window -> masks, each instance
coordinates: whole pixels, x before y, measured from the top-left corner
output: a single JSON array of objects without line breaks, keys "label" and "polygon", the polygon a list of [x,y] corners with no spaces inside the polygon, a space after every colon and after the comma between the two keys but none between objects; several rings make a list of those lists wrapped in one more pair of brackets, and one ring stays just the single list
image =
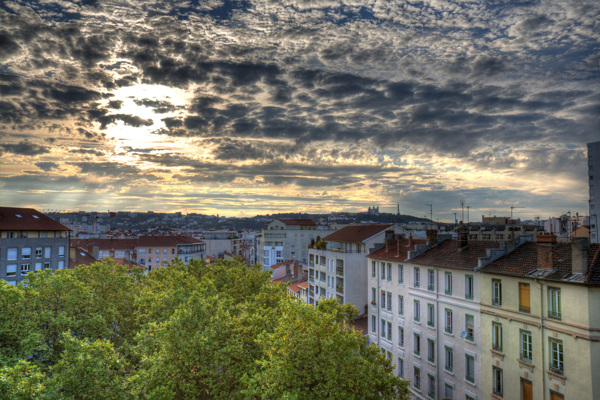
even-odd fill
[{"label": "window", "polygon": [[391,312],[392,312],[392,294],[391,292],[387,292],[387,310]]},{"label": "window", "polygon": [[420,355],[420,334],[418,333],[414,333],[414,345],[413,343],[414,349],[413,348],[415,356],[416,355]]},{"label": "window", "polygon": [[388,281],[392,281],[392,265],[391,263],[387,263],[387,279]]},{"label": "window", "polygon": [[453,399],[453,386],[447,383],[445,383],[445,388],[444,397],[451,400]]},{"label": "window", "polygon": [[65,253],[65,247],[63,246],[59,246],[58,249],[58,256],[63,257],[64,257]]},{"label": "window", "polygon": [[420,322],[420,301],[418,300],[414,300],[414,313],[413,320],[418,322],[419,320]]},{"label": "window", "polygon": [[17,260],[17,248],[8,248],[7,251],[7,259],[8,261],[12,261]]},{"label": "window", "polygon": [[167,254],[167,250],[165,247],[163,250],[163,254],[166,255]]},{"label": "window", "polygon": [[502,291],[501,280],[496,279],[492,279],[492,301],[493,305],[501,306],[502,304]]},{"label": "window", "polygon": [[452,330],[453,322],[453,313],[451,309],[445,309],[445,332],[450,333],[452,333],[453,329]]},{"label": "window", "polygon": [[44,258],[51,258],[52,248],[50,247],[44,247]]},{"label": "window", "polygon": [[521,360],[531,362],[532,360],[532,336],[531,332],[522,330],[520,331],[521,347]]},{"label": "window", "polygon": [[450,295],[452,295],[452,273],[447,271],[445,273],[445,294]]},{"label": "window", "polygon": [[382,262],[380,263],[381,267],[381,280],[385,280],[386,278],[386,274],[385,263]]},{"label": "window", "polygon": [[389,321],[387,321],[387,340],[391,342],[392,342],[392,323]]},{"label": "window", "polygon": [[399,357],[398,358],[398,376],[402,379],[404,379],[404,366],[403,359]]},{"label": "window", "polygon": [[173,247],[171,250],[171,254],[175,254],[175,250]]},{"label": "window", "polygon": [[372,316],[371,326],[372,328],[372,332],[375,333],[376,333],[376,316]]},{"label": "window", "polygon": [[401,284],[403,283],[403,266],[404,265],[400,264],[398,266],[398,283]]},{"label": "window", "polygon": [[561,340],[551,338],[549,339],[550,351],[550,364],[549,369],[560,374],[563,374],[564,368],[563,349],[563,345]]},{"label": "window", "polygon": [[398,329],[398,346],[402,348],[404,347],[404,328],[401,326],[399,326]]},{"label": "window", "polygon": [[474,357],[470,355],[466,354],[465,355],[465,379],[473,384],[475,380],[475,372]]},{"label": "window", "polygon": [[376,304],[376,289],[374,288],[372,288],[372,304]]},{"label": "window", "polygon": [[376,262],[374,261],[372,261],[371,275],[372,277],[376,277]]},{"label": "window", "polygon": [[420,288],[420,268],[416,267],[414,269],[414,287],[418,288],[419,286]]},{"label": "window", "polygon": [[474,292],[473,283],[473,275],[466,275],[465,278],[465,298],[468,299],[473,299],[473,290]]},{"label": "window", "polygon": [[404,298],[402,295],[398,295],[398,315],[404,316]]},{"label": "window", "polygon": [[419,368],[415,366],[414,369],[414,380],[413,385],[416,389],[420,389],[420,368]]},{"label": "window", "polygon": [[431,398],[435,398],[435,377],[432,375],[428,374],[428,396]]},{"label": "window", "polygon": [[384,309],[386,308],[386,293],[385,291],[381,291],[381,308]]},{"label": "window", "polygon": [[444,367],[446,371],[452,372],[453,368],[453,348],[448,346],[445,346],[445,365]]},{"label": "window", "polygon": [[36,272],[42,269],[42,263],[40,262],[36,262],[35,265],[35,270]]},{"label": "window", "polygon": [[49,262],[44,262],[43,264],[43,268],[46,269],[50,269],[51,267],[51,263]]},{"label": "window", "polygon": [[16,276],[17,266],[16,264],[10,264],[6,266],[7,270],[6,275],[8,277],[12,277]]},{"label": "window", "polygon": [[530,285],[527,283],[521,283],[520,281],[519,286],[519,309],[521,312],[525,312],[529,313],[530,311]]},{"label": "window", "polygon": [[548,288],[548,314],[549,318],[560,319],[561,317],[561,292],[560,288]]},{"label": "window", "polygon": [[146,249],[139,249],[138,252],[139,255],[145,255],[146,253]]},{"label": "window", "polygon": [[428,339],[428,361],[432,363],[436,362],[435,361],[435,341],[432,339]]},{"label": "window", "polygon": [[152,249],[150,248],[148,248],[148,254],[152,254]]},{"label": "window", "polygon": [[380,333],[382,338],[385,338],[386,336],[386,321],[382,319],[381,320],[381,328]]},{"label": "window", "polygon": [[502,326],[500,323],[494,322],[492,324],[492,345],[493,349],[500,351],[502,351]]},{"label": "window", "polygon": [[474,318],[472,315],[466,314],[465,325],[466,335],[465,339],[472,341],[474,340]]},{"label": "window", "polygon": [[428,304],[428,313],[427,322],[428,326],[434,327],[435,323],[435,319],[434,306],[433,304]]},{"label": "window", "polygon": [[31,248],[22,248],[21,251],[21,258],[24,259],[30,259],[31,257]]},{"label": "window", "polygon": [[429,269],[428,272],[428,289],[429,291],[433,291],[434,289],[434,282],[435,272],[433,269]]},{"label": "window", "polygon": [[503,376],[503,372],[501,368],[493,367],[493,391],[495,394],[502,395],[503,391],[503,384],[502,380]]},{"label": "window", "polygon": [[140,264],[145,265],[145,259],[146,258],[142,257],[140,259],[139,257],[139,262]]},{"label": "window", "polygon": [[58,269],[64,269],[65,265],[65,264],[64,260],[60,260],[59,262],[58,260]]},{"label": "window", "polygon": [[24,264],[21,264],[20,271],[21,275],[26,275],[30,270],[30,264],[28,263]]},{"label": "window", "polygon": [[35,251],[35,255],[36,259],[41,259],[43,254],[43,250],[42,247],[36,247]]}]

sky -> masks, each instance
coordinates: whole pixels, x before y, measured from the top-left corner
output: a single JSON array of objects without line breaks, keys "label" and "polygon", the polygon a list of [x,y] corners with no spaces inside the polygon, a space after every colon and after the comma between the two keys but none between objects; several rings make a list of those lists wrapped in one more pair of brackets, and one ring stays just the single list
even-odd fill
[{"label": "sky", "polygon": [[469,205],[469,221],[492,215],[516,217],[527,219],[573,213],[588,214],[587,143],[600,140],[600,3],[596,0],[558,1],[302,1],[280,0],[240,1],[4,1],[0,3],[0,204],[49,210],[192,212],[240,217],[281,212],[359,212],[378,205],[380,212],[396,212],[446,221],[462,218],[461,204]]}]

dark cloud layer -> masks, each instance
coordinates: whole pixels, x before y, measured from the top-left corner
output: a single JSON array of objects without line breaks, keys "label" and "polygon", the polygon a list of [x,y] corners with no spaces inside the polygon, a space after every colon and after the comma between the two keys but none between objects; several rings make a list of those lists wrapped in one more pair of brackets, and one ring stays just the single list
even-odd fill
[{"label": "dark cloud layer", "polygon": [[[600,139],[600,109],[597,44],[599,4],[595,1],[530,3],[379,2],[366,4],[322,0],[309,2],[218,1],[181,3],[145,1],[117,2],[14,2],[0,4],[0,118],[2,163],[14,170],[24,170],[22,156],[44,157],[35,165],[49,175],[77,173],[90,179],[131,179],[153,166],[172,170],[172,182],[160,174],[148,174],[152,194],[171,189],[175,181],[188,193],[203,187],[238,190],[246,183],[267,190],[322,191],[324,204],[344,196],[330,193],[336,188],[348,190],[345,204],[361,204],[358,198],[370,197],[391,204],[410,193],[433,191],[447,203],[467,195],[483,203],[491,200],[486,188],[476,191],[452,174],[455,170],[471,176],[497,176],[497,182],[481,182],[525,200],[538,182],[515,178],[531,173],[550,178],[567,170],[580,187],[585,186],[585,143]],[[569,202],[552,199],[552,207],[573,208]]]}]

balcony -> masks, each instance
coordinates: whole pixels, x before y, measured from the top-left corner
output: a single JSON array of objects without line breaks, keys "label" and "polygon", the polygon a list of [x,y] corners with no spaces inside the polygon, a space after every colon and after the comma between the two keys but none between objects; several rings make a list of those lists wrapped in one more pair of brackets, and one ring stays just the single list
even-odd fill
[{"label": "balcony", "polygon": [[336,291],[341,294],[343,294],[344,290],[344,286],[340,284],[336,284]]},{"label": "balcony", "polygon": [[337,267],[336,270],[337,275],[342,276],[344,276],[344,268],[342,267]]}]

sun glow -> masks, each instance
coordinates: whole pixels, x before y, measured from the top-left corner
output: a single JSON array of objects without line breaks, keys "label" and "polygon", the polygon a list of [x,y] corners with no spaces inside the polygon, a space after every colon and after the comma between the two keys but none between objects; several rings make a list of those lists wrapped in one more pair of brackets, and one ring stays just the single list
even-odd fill
[{"label": "sun glow", "polygon": [[[123,87],[115,91],[106,104],[119,104],[120,108],[115,108],[108,116],[112,116],[116,119],[106,127],[106,132],[109,137],[115,139],[117,143],[115,150],[119,153],[133,149],[152,152],[169,151],[185,152],[189,147],[189,140],[184,138],[171,138],[158,132],[166,127],[163,119],[168,118],[186,116],[186,106],[193,95],[193,90],[189,91],[160,85],[153,85],[141,84],[128,87]],[[122,120],[128,118],[131,120]]]}]

